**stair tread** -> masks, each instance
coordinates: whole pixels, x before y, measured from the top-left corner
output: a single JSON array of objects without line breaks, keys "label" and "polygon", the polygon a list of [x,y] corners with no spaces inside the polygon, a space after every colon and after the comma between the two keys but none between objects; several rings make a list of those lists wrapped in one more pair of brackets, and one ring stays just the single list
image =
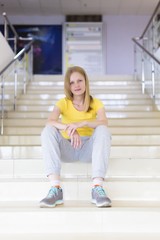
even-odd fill
[{"label": "stair tread", "polygon": [[[160,132],[159,134],[157,133],[156,135],[140,134],[139,135],[135,134],[127,134],[123,135],[119,134],[120,135],[114,134],[112,134],[112,146],[119,146],[117,145],[126,146],[131,146],[129,145],[136,146],[159,146],[160,144],[159,137],[160,139]],[[18,146],[30,145],[34,146],[41,145],[41,141],[40,134],[36,134],[34,135],[31,131],[29,135],[5,135],[1,136],[0,141],[0,145],[2,146],[6,146],[8,145],[13,146],[20,145]]]},{"label": "stair tread", "polygon": [[52,233],[27,233],[29,232],[21,233],[14,233],[0,234],[1,239],[6,240],[14,240],[12,239],[21,240],[26,240],[30,239],[35,240],[45,240],[43,239],[52,240],[54,239],[59,240],[85,240],[90,240],[88,239],[97,240],[99,239],[104,240],[108,239],[111,240],[136,240],[134,239],[143,240],[159,240],[160,238],[160,233],[158,232],[153,233],[146,232],[148,233],[142,232],[144,233],[140,232],[138,233],[134,231],[132,232],[125,232],[123,233],[119,231],[120,232],[111,232],[107,233],[101,232],[98,233],[93,231],[94,232],[86,233],[88,232],[82,233],[81,231],[77,233],[69,232],[71,233],[66,232]]},{"label": "stair tread", "polygon": [[98,208],[88,202],[65,202],[63,206],[59,206],[53,209],[42,209],[37,206],[38,204],[34,202],[31,203],[27,202],[22,203],[20,202],[6,206],[0,205],[0,209],[1,213],[0,218],[0,234],[5,234],[9,232],[9,234],[13,234],[12,237],[17,233],[22,234],[30,233],[30,235],[34,233],[45,234],[55,234],[62,233],[71,234],[77,233],[79,236],[79,233],[83,234],[108,234],[115,233],[126,234],[136,233],[139,235],[149,233],[153,237],[155,233],[160,235],[159,221],[160,223],[160,207],[157,206],[153,207],[116,207],[113,201],[113,207],[109,208]]},{"label": "stair tread", "polygon": [[[42,212],[48,212],[50,213],[52,209],[54,209],[54,213],[52,210],[53,215],[56,212],[70,211],[73,212],[87,212],[85,211],[90,212],[96,211],[94,212],[99,212],[100,208],[98,208],[88,200],[65,200],[64,198],[64,204],[58,206],[54,208],[39,208],[39,202],[37,201],[0,201],[0,213],[12,211],[13,212]],[[121,200],[123,201],[118,200],[120,201],[112,201],[112,207],[110,208],[101,208],[101,210],[106,212],[107,211],[115,213],[116,212],[120,212],[124,211],[124,213],[127,212],[141,213],[143,211],[147,213],[148,212],[155,212],[160,214],[160,205],[159,201],[154,200],[155,206],[156,207],[150,206],[148,209],[148,206],[149,202],[143,203],[145,205],[139,206],[137,202],[138,201],[127,201]]]}]

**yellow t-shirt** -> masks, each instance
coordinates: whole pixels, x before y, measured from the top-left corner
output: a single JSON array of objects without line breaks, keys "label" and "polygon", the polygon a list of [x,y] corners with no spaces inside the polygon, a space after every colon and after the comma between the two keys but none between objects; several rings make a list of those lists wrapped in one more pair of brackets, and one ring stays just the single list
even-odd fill
[{"label": "yellow t-shirt", "polygon": [[[91,108],[92,109],[88,112],[83,111],[79,111],[73,106],[72,101],[66,98],[63,98],[57,102],[56,105],[60,110],[61,114],[61,122],[65,124],[67,124],[79,122],[87,120],[87,121],[91,121],[97,118],[97,112],[99,109],[104,107],[103,103],[98,99],[94,98],[93,99],[90,106]],[[76,129],[80,136],[91,136],[93,132],[93,128],[91,128],[86,126],[84,127]],[[61,131],[62,136],[65,138],[69,138],[66,132],[65,131]]]}]

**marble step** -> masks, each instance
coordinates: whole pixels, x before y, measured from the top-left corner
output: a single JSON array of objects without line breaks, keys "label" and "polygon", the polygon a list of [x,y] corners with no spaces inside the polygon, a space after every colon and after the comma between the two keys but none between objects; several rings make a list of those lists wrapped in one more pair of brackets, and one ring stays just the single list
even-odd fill
[{"label": "marble step", "polygon": [[[160,134],[154,135],[142,135],[138,134],[140,135],[112,135],[112,146],[117,146],[115,145],[124,146],[128,146],[132,145],[137,146],[152,146],[156,145],[156,146],[160,145]],[[30,135],[7,135],[9,136],[4,135],[0,137],[0,145],[3,146],[11,145],[12,146],[20,146],[29,145],[36,146],[41,144],[41,142],[40,135],[33,135],[33,133],[30,133]]]},{"label": "marble step", "polygon": [[[126,111],[151,111],[156,110],[156,107],[154,105],[150,104],[151,105],[147,104],[149,105],[138,105],[126,106],[120,105],[122,106],[113,105],[115,106],[105,106],[105,107],[108,112],[108,110],[111,111],[109,110],[116,111],[121,111],[119,110]],[[31,111],[29,110],[38,111],[47,111],[45,110],[51,111],[53,110],[53,106],[38,106],[40,105],[34,106],[35,105],[31,106],[17,106],[17,110],[19,111],[23,110],[24,112],[24,110]]]},{"label": "marble step", "polygon": [[[141,86],[139,82],[135,82],[129,81],[128,82],[122,81],[101,81],[90,82],[90,89],[117,89],[115,88],[123,89],[125,89],[123,90],[132,88],[134,90],[141,89]],[[52,89],[52,87],[55,91],[55,89],[59,89],[63,90],[64,88],[64,83],[63,81],[55,82],[50,82],[44,81],[46,82],[31,82],[27,85],[27,89],[29,90],[32,89],[32,90],[36,89],[41,90],[41,89],[46,90]],[[14,82],[5,82],[4,88],[9,90],[14,89]],[[18,82],[17,89],[23,89],[24,85],[23,80],[22,82]]]},{"label": "marble step", "polygon": [[[132,81],[135,82],[139,82],[134,80],[134,76],[132,75],[96,75],[90,75],[92,76],[87,76],[89,77],[89,81],[91,82],[104,81],[104,82],[109,81],[124,81],[128,82]],[[64,75],[42,75],[34,74],[33,77],[32,82],[46,82],[44,81],[51,82],[55,82],[64,81]],[[14,74],[10,74],[5,80],[7,81],[5,82],[12,82],[14,78]],[[19,80],[23,79],[23,78],[20,74],[19,76]]]},{"label": "marble step", "polygon": [[[119,99],[122,100],[139,99],[150,99],[150,97],[146,94],[136,94],[136,95],[132,93],[128,94],[118,94],[111,93],[113,94],[108,93],[106,94],[100,93],[102,94],[96,94],[95,92],[94,97],[98,98],[102,100],[115,100]],[[65,97],[65,95],[63,93],[59,94],[59,93],[52,95],[54,94],[46,94],[48,93],[40,94],[30,94],[28,91],[27,94],[24,94],[19,97],[22,99],[30,99],[45,100],[47,99],[52,100],[56,100]],[[7,96],[9,96],[8,94]]]},{"label": "marble step", "polygon": [[[50,96],[47,100],[47,97],[43,96],[42,98],[36,98],[36,95],[34,98],[28,97],[30,96],[22,95],[26,97],[25,98],[21,96],[18,99],[17,97],[16,104],[19,105],[32,105],[30,104],[39,105],[52,105],[56,103],[61,97],[61,95],[56,94],[55,98],[53,100],[53,96],[51,99]],[[144,98],[128,99],[119,99],[115,97],[115,99],[113,98],[114,99],[108,98],[107,100],[104,96],[104,98],[100,100],[106,105],[142,105],[153,104],[154,106],[152,99],[148,98],[147,97],[143,99]],[[14,100],[14,96],[12,94],[12,96],[10,95],[9,99],[8,97],[4,99],[4,105],[8,105],[13,104]],[[158,103],[158,101],[155,102]],[[7,94],[6,96],[8,96]]]},{"label": "marble step", "polygon": [[[150,135],[154,134],[155,135],[160,134],[160,128],[155,126],[149,127],[151,126],[134,126],[136,127],[128,126],[117,126],[113,127],[111,126],[109,127],[112,134],[119,134],[124,135],[133,134],[131,135],[138,134],[136,135],[143,134]],[[6,126],[8,127],[4,127],[4,135],[40,135],[41,132],[43,128],[43,126],[38,126],[40,127],[34,126],[35,127],[29,126],[25,126],[25,128],[22,126]]]},{"label": "marble step", "polygon": [[[13,95],[9,94],[5,94],[4,97],[5,102],[7,100],[11,100],[11,102],[14,98],[14,95],[12,94]],[[0,101],[2,98],[2,93],[0,96]]]},{"label": "marble step", "polygon": [[[127,146],[112,146],[111,149],[111,153],[110,157],[113,158],[151,158],[149,159],[156,158],[160,158],[160,147],[159,145],[149,146],[138,146],[132,145],[134,146],[129,146],[125,145]],[[41,146],[32,146],[26,145],[28,146],[1,146],[0,151],[0,159],[27,159],[25,158],[32,159],[32,158],[37,159],[42,158],[42,151]]]},{"label": "marble step", "polygon": [[94,232],[94,228],[93,230],[93,234],[92,232],[88,233],[87,232],[83,233],[80,232],[76,233],[71,233],[73,232],[67,233],[69,232],[61,233],[32,233],[28,232],[22,233],[14,233],[0,234],[0,238],[4,240],[12,240],[14,239],[19,240],[23,239],[24,240],[32,239],[33,240],[45,240],[43,239],[52,240],[54,239],[59,240],[79,240],[83,239],[84,240],[88,240],[90,239],[95,240],[99,239],[104,240],[108,239],[111,240],[133,240],[137,239],[144,240],[159,240],[160,236],[160,234],[158,232],[154,233],[155,232],[150,233],[146,232],[134,232],[136,231],[126,232],[122,233],[118,231],[114,232],[114,231],[107,233],[105,231],[105,233],[101,231],[100,233]]},{"label": "marble step", "polygon": [[[99,88],[95,87],[93,90],[91,87],[90,91],[91,95],[95,96],[101,94],[106,94],[106,95],[110,94],[127,95],[131,95],[135,94],[140,95],[142,94],[142,92],[141,88],[132,89],[131,87],[125,88],[127,89],[119,88],[112,88],[108,89],[108,87],[104,88],[104,87]],[[28,85],[26,95],[36,95],[34,96],[43,95],[55,95],[60,94],[60,95],[64,94],[64,90],[63,87],[56,88],[52,87],[54,88],[43,89],[43,88],[28,89],[29,87]],[[14,89],[12,88],[6,88],[5,90],[5,94],[12,95],[14,94]],[[18,90],[18,95],[24,94],[23,93],[23,88],[19,89]]]},{"label": "marble step", "polygon": [[[111,100],[102,100],[103,104],[107,106],[112,105],[119,105],[117,106],[122,105],[144,105],[153,104],[152,100],[150,99],[137,99],[137,100],[135,99],[131,100],[133,99],[127,100],[128,99],[124,100],[118,99],[113,100],[109,99]],[[58,101],[56,100],[39,100],[33,99],[35,100],[31,99],[20,99],[16,101],[18,102],[17,103],[18,107],[20,105],[53,105]],[[8,102],[10,103],[9,99]],[[7,104],[7,99],[6,102]]]},{"label": "marble step", "polygon": [[[103,101],[109,101],[107,100],[114,101],[126,101],[131,102],[135,100],[135,102],[139,101],[139,103],[140,103],[146,100],[146,102],[148,101],[153,102],[153,101],[148,95],[144,94],[139,94],[138,96],[134,94],[112,94],[108,93],[104,94],[102,93],[98,93],[100,94],[94,94],[94,97],[96,97],[102,100]],[[17,102],[18,100],[21,101],[22,99],[22,102],[29,101],[34,99],[34,102],[41,101],[56,101],[61,98],[65,97],[66,96],[62,93],[57,93],[57,92],[53,94],[54,93],[33,94],[29,92],[26,93],[28,94],[19,94],[17,98]],[[14,95],[13,91],[12,94],[10,91],[10,94],[5,94],[5,96],[4,97],[6,102],[10,100],[13,100],[14,96]],[[158,102],[158,99],[157,100]]]},{"label": "marble step", "polygon": [[[154,111],[146,112],[148,111],[138,112],[122,112],[115,112],[109,111],[107,110],[106,114],[108,118],[136,118],[134,119],[141,118],[160,118],[160,112],[158,111]],[[41,112],[27,111],[26,112],[22,111],[14,112],[16,111],[12,112],[7,112],[5,116],[8,118],[43,118],[47,119],[50,113],[48,111],[44,112],[45,111]]]},{"label": "marble step", "polygon": [[[136,82],[133,75],[110,75],[106,74],[108,75],[89,75],[88,78],[89,76],[89,81],[105,81],[103,82],[108,81],[131,81]],[[44,75],[40,75],[36,74],[33,76],[33,80],[34,82],[36,81],[40,82],[46,80],[44,81],[49,81],[54,82],[63,81],[64,79],[64,75],[45,75],[45,78]]]},{"label": "marble step", "polygon": [[24,201],[26,202],[19,202],[1,205],[0,210],[2,211],[0,217],[0,235],[1,239],[6,240],[16,239],[17,240],[22,239],[26,240],[27,239],[39,240],[46,239],[67,240],[82,239],[86,240],[89,239],[98,240],[96,239],[124,240],[128,239],[155,240],[159,239],[160,235],[159,225],[160,217],[160,211],[158,207],[153,208],[141,207],[142,208],[134,207],[121,207],[105,209],[98,209],[84,201],[67,201],[64,205],[54,209],[39,209],[35,202]]},{"label": "marble step", "polygon": [[[140,181],[136,180],[134,181],[108,181],[104,183],[104,188],[111,199],[113,208],[120,207],[120,206],[127,207],[160,207],[160,194],[157,190],[160,186],[160,181]],[[39,208],[38,205],[39,201],[46,196],[50,188],[50,183],[42,179],[14,179],[10,178],[10,180],[5,179],[1,179],[0,186],[1,195],[0,196],[0,206],[3,201],[3,204],[12,203],[18,201],[35,201],[37,208]],[[64,180],[62,178],[61,184],[63,189],[64,195],[64,202],[69,201],[85,201],[89,206],[91,199],[91,194],[92,182],[90,179],[86,180],[80,179],[76,180],[72,179]],[[2,211],[0,215],[1,217]]]},{"label": "marble step", "polygon": [[[109,127],[118,126],[116,127],[125,126],[123,127],[130,126],[134,127],[139,126],[143,126],[141,127],[148,126],[152,126],[156,127],[160,126],[160,120],[157,118],[154,119],[150,118],[140,118],[136,120],[131,118],[127,118],[125,119],[109,119]],[[14,119],[9,118],[11,119],[5,119],[4,124],[5,127],[12,126],[31,126],[44,126],[46,122],[46,119],[39,119],[37,120],[36,118],[30,119],[20,119],[12,118]]]},{"label": "marble step", "polygon": [[[105,105],[105,109],[108,111],[140,111],[156,111],[158,109],[156,105],[150,104],[145,105],[145,104],[143,105],[110,105]],[[53,105],[51,106],[45,105],[47,106],[35,105],[17,105],[16,107],[16,111],[48,111],[52,111],[53,109]],[[13,104],[9,105],[4,106],[5,111],[12,111],[13,109]],[[1,107],[0,105],[0,109],[1,111]]]},{"label": "marble step", "polygon": [[[90,81],[90,88],[97,86],[97,87],[108,86],[114,86],[115,88],[121,86],[119,87],[124,87],[124,88],[128,86],[133,87],[141,87],[141,86],[140,82],[136,81],[132,81],[114,80],[109,80],[105,81],[98,80],[96,81]],[[62,80],[60,81],[33,81],[29,83],[30,87],[39,87],[37,88],[46,87],[55,87],[59,86],[63,87],[64,85],[64,81]],[[10,83],[7,85],[12,85],[12,83]]]},{"label": "marble step", "polygon": [[[146,182],[160,182],[160,159],[156,158],[127,158],[110,158],[109,160],[108,169],[105,178],[106,182]],[[6,179],[11,180],[10,178],[22,180],[26,178],[26,179],[37,179],[42,178],[44,181],[46,178],[44,170],[44,163],[42,158],[35,159],[31,158],[21,159],[0,159],[0,182]],[[88,182],[91,178],[92,172],[92,167],[91,163],[83,163],[79,162],[71,163],[66,163],[62,162],[61,176],[64,181],[68,181],[70,179],[74,181],[83,181],[88,179]]]},{"label": "marble step", "polygon": [[[135,94],[133,93],[140,95],[138,94],[142,94],[142,92],[141,88],[137,87],[136,89],[130,87],[123,89],[125,88],[116,88],[114,87],[110,88],[106,87],[104,90],[104,87],[99,88],[99,90],[96,86],[93,90],[93,88],[90,89],[91,94],[123,94]],[[37,88],[33,89],[28,89],[27,87],[27,95],[28,93],[31,94],[63,94],[64,92],[64,91],[62,87],[60,89],[60,87],[58,88],[50,88],[46,89],[42,88],[41,89]],[[7,90],[7,94],[9,91],[9,90]],[[11,93],[14,92],[10,90]]]},{"label": "marble step", "polygon": [[[111,92],[120,93],[135,93],[140,94],[142,92],[140,87],[138,86],[121,86],[114,87],[116,86],[91,86],[90,89],[91,94],[104,93],[113,93]],[[56,86],[52,87],[46,86],[38,87],[30,85],[28,85],[27,90],[27,92],[32,93],[42,94],[46,93],[50,94],[52,93],[54,94],[56,92],[60,93],[64,93],[64,89],[63,86]],[[9,87],[8,90],[10,89]]]}]

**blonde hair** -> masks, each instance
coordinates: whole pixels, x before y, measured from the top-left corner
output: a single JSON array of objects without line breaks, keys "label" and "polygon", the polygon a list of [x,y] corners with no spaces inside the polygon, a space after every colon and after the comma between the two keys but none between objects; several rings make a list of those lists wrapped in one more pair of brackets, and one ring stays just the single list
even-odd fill
[{"label": "blonde hair", "polygon": [[84,69],[78,66],[74,66],[69,68],[68,69],[66,72],[64,80],[64,90],[66,97],[67,98],[71,100],[72,102],[73,98],[73,95],[70,89],[70,77],[72,73],[77,72],[84,76],[85,81],[85,85],[86,89],[84,95],[84,111],[86,112],[90,110],[91,108],[90,109],[90,104],[92,100],[92,96],[90,96],[89,83],[88,77]]}]

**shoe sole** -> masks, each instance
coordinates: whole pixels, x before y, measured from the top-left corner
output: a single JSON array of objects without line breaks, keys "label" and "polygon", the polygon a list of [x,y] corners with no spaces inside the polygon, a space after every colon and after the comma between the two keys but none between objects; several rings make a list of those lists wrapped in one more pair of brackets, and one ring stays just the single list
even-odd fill
[{"label": "shoe sole", "polygon": [[55,202],[55,204],[51,205],[43,203],[41,203],[39,204],[40,208],[53,208],[57,206],[55,205],[60,205],[64,203],[64,201],[62,200],[58,200],[60,201]]},{"label": "shoe sole", "polygon": [[111,207],[111,203],[107,202],[101,203],[103,204],[99,204],[94,200],[93,200],[90,202],[94,204],[98,207]]}]

